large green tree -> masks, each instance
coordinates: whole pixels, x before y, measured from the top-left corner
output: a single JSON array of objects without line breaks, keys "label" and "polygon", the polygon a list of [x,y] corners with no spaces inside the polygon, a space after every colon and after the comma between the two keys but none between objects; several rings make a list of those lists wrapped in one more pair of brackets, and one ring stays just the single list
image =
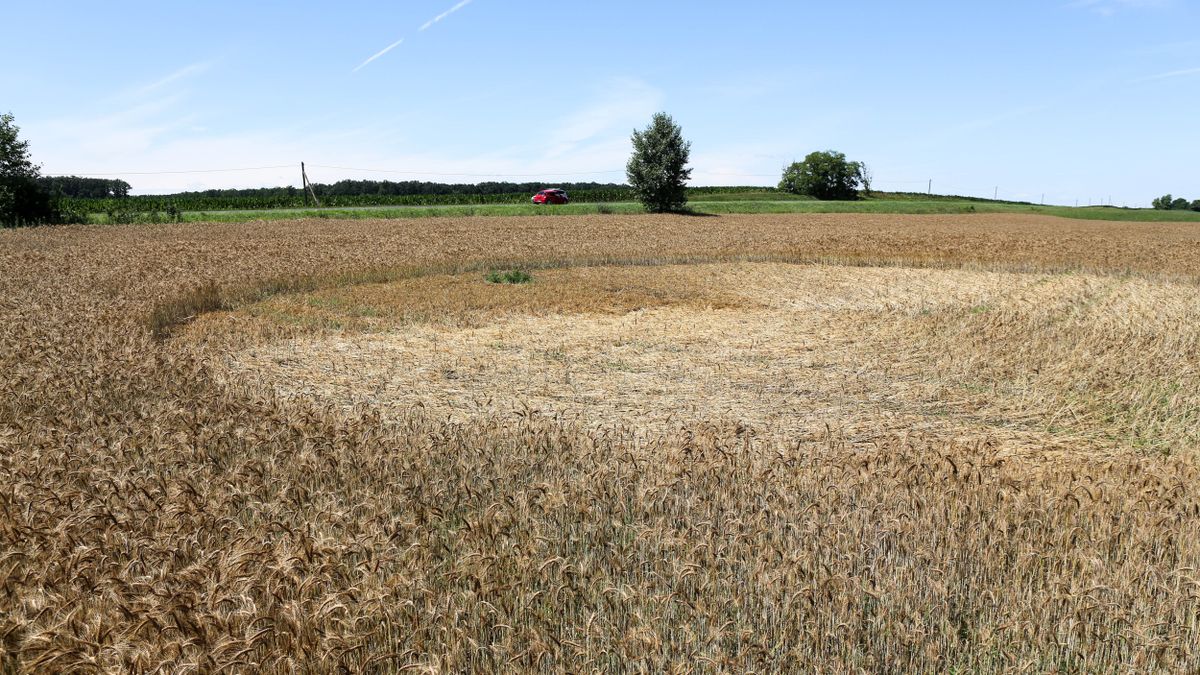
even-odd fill
[{"label": "large green tree", "polygon": [[0,228],[48,223],[58,219],[58,213],[54,201],[49,193],[38,185],[39,169],[30,159],[27,141],[19,140],[19,130],[11,113],[0,115]]},{"label": "large green tree", "polygon": [[644,130],[634,131],[632,136],[633,152],[627,164],[627,177],[635,195],[649,212],[669,212],[683,209],[687,201],[685,185],[692,171],[687,166],[691,144],[683,139],[681,129],[668,114],[660,112],[654,115],[650,125]]},{"label": "large green tree", "polygon": [[858,198],[858,188],[862,186],[869,191],[869,174],[864,163],[853,161],[849,161],[843,153],[832,151],[811,152],[802,162],[794,162],[785,168],[778,189],[791,193],[807,195],[823,200],[852,200]]}]

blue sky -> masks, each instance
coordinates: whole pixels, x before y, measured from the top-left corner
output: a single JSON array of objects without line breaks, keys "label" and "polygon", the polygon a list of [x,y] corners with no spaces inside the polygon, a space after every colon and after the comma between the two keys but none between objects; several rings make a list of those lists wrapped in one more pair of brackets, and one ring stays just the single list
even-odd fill
[{"label": "blue sky", "polygon": [[[412,0],[401,2],[8,2],[1,46],[0,111],[12,111],[44,173],[121,174],[141,193],[208,188],[296,184],[301,160],[315,182],[351,178],[423,179],[450,182],[514,179],[622,181],[631,131],[662,109],[672,114],[692,142],[693,184],[775,184],[783,165],[814,150],[835,149],[869,164],[881,189],[923,190],[931,178],[935,192],[979,195],[1067,204],[1105,201],[1140,206],[1166,191],[1200,200],[1200,7],[1187,0],[1083,0],[992,2],[502,2],[498,0]],[[133,172],[247,170],[139,175]]]}]

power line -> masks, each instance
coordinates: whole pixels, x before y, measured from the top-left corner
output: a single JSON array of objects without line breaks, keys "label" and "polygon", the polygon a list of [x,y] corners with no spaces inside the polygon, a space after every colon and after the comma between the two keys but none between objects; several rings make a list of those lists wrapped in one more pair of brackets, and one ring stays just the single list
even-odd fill
[{"label": "power line", "polygon": [[721,172],[693,171],[696,173],[701,175],[714,176],[748,177],[778,177],[781,173],[763,174],[731,173]]},{"label": "power line", "polygon": [[623,173],[625,170],[582,171],[578,172],[548,172],[532,174],[504,173],[454,173],[427,171],[362,168],[326,165],[311,165],[317,168],[351,171],[415,175],[475,177],[534,177]]}]

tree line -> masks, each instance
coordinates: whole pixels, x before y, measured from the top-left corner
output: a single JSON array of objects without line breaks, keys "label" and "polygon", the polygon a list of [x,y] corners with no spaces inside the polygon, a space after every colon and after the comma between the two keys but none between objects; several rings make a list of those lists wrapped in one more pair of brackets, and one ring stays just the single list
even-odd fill
[{"label": "tree line", "polygon": [[[423,181],[355,180],[343,180],[332,183],[310,183],[317,197],[356,196],[479,195],[500,195],[534,193],[547,187],[556,187],[569,191],[615,190],[628,188],[620,183],[573,182],[549,184],[544,182],[510,182],[494,181],[470,184],[464,183],[443,183]],[[241,189],[215,189],[176,193],[156,196],[163,199],[177,199],[185,201],[200,198],[214,199],[233,198],[258,198],[269,199],[298,196],[301,189],[291,186],[280,187]]]},{"label": "tree line", "polygon": [[1195,200],[1190,202],[1184,198],[1174,198],[1171,194],[1167,194],[1152,201],[1152,208],[1160,210],[1185,210],[1200,211],[1200,200]]},{"label": "tree line", "polygon": [[41,176],[36,179],[38,185],[51,194],[62,197],[92,199],[115,198],[123,198],[128,196],[132,186],[124,180],[80,177],[74,176]]}]

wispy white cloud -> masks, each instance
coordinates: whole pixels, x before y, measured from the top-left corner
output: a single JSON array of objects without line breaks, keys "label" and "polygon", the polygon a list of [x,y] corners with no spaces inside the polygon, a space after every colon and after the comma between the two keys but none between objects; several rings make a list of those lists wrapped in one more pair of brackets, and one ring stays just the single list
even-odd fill
[{"label": "wispy white cloud", "polygon": [[62,144],[73,152],[102,156],[121,157],[144,152],[167,139],[203,130],[199,123],[199,117],[193,109],[182,109],[181,105],[189,93],[186,80],[209,70],[215,63],[212,59],[186,65],[150,83],[128,85],[109,97],[81,106],[66,116],[44,120],[43,127],[48,141]]},{"label": "wispy white cloud", "polygon": [[420,27],[419,31],[425,31],[436,23],[437,23],[471,3],[473,0],[461,0],[457,4],[428,21]]},{"label": "wispy white cloud", "polygon": [[1133,56],[1159,56],[1184,57],[1194,55],[1200,52],[1200,40],[1185,40],[1134,47],[1123,52]]},{"label": "wispy white cloud", "polygon": [[966,121],[949,127],[944,130],[945,135],[949,136],[980,131],[1008,122],[1044,112],[1053,106],[1049,103],[1017,107],[994,114]]},{"label": "wispy white cloud", "polygon": [[47,144],[62,145],[64,149],[81,156],[114,157],[135,157],[153,147],[162,139],[194,127],[199,119],[195,114],[177,111],[181,96],[171,95],[107,114],[95,115],[83,113],[44,122],[40,126],[39,132]]},{"label": "wispy white cloud", "polygon": [[1152,9],[1166,7],[1174,4],[1174,0],[1073,0],[1066,6],[1073,9],[1083,9],[1093,11],[1104,16],[1111,16],[1122,10]]},{"label": "wispy white cloud", "polygon": [[351,73],[356,72],[400,45],[403,43],[405,38],[402,38],[384,48],[367,59],[352,70]]},{"label": "wispy white cloud", "polygon": [[128,95],[135,96],[143,96],[161,89],[171,84],[191,76],[200,74],[206,71],[211,67],[212,63],[207,61],[190,64],[177,70],[154,82],[137,87],[132,90]]},{"label": "wispy white cloud", "polygon": [[793,159],[794,155],[780,152],[780,144],[773,142],[743,142],[716,146],[705,145],[693,150],[690,163],[693,169],[690,185],[718,185],[739,184],[762,185],[777,182],[783,166]]},{"label": "wispy white cloud", "polygon": [[1133,83],[1139,83],[1181,77],[1196,75],[1200,75],[1200,68],[1191,68],[1187,69],[1183,69],[1166,72],[1134,80]]},{"label": "wispy white cloud", "polygon": [[586,144],[602,143],[614,139],[619,143],[627,144],[632,129],[645,125],[653,113],[661,107],[663,96],[661,91],[640,80],[629,78],[615,78],[603,84],[594,99],[562,119],[548,136],[547,157],[557,157],[576,152],[579,147]]}]

